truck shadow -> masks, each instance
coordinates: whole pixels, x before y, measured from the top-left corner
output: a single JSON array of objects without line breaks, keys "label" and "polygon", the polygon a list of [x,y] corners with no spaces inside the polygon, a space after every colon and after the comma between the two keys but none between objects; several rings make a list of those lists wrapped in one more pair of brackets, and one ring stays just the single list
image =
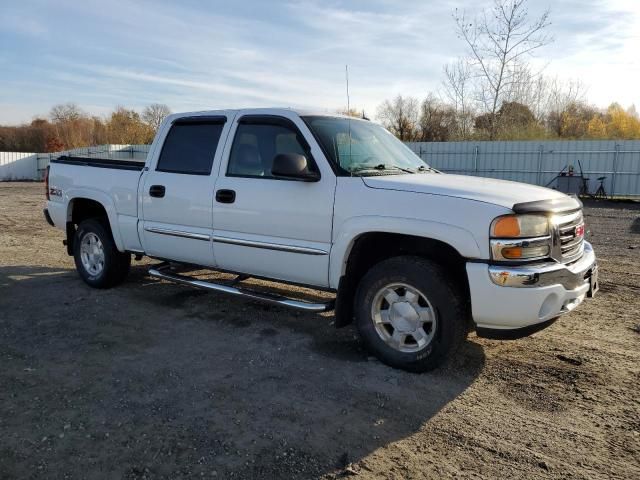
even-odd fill
[{"label": "truck shadow", "polygon": [[472,385],[483,369],[485,358],[481,346],[469,340],[453,364],[434,372],[416,375],[392,369],[369,357],[351,328],[335,330],[332,315],[300,313],[212,293],[206,293],[148,278],[145,267],[134,267],[128,281],[117,289],[90,290],[71,269],[24,266],[0,267],[0,358],[4,359],[0,371],[0,411],[6,412],[0,439],[0,463],[8,477],[26,477],[33,473],[34,461],[43,467],[44,476],[92,476],[92,472],[114,477],[197,476],[215,471],[218,478],[228,478],[232,473],[238,478],[315,478],[337,471],[394,442],[416,434],[442,409]]}]

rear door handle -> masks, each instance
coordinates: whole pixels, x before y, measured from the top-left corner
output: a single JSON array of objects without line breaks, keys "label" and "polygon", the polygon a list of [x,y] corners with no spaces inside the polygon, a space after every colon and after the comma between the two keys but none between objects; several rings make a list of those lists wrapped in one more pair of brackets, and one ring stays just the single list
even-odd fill
[{"label": "rear door handle", "polygon": [[165,186],[161,185],[152,185],[149,190],[149,194],[152,198],[153,197],[161,198],[165,196]]},{"label": "rear door handle", "polygon": [[216,201],[220,203],[226,203],[230,204],[235,202],[236,192],[233,190],[225,189],[221,189],[216,192],[215,197]]}]

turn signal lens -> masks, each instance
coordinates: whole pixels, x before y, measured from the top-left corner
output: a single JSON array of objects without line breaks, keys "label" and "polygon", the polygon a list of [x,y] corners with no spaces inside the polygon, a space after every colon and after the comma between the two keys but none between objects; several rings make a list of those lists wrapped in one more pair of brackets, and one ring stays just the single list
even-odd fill
[{"label": "turn signal lens", "polygon": [[516,238],[539,237],[548,235],[549,231],[548,220],[546,216],[542,215],[537,215],[529,214],[527,215],[507,215],[496,218],[492,223],[491,230],[491,236],[494,238]]},{"label": "turn signal lens", "polygon": [[507,259],[518,259],[522,258],[522,247],[508,247],[502,249],[502,256]]},{"label": "turn signal lens", "polygon": [[504,259],[524,259],[544,257],[549,254],[549,247],[545,245],[546,246],[526,247],[518,246],[510,247],[506,247],[502,249],[501,254]]},{"label": "turn signal lens", "polygon": [[513,216],[507,216],[499,218],[495,222],[493,228],[492,236],[497,237],[511,238],[520,236],[520,226],[517,217]]}]

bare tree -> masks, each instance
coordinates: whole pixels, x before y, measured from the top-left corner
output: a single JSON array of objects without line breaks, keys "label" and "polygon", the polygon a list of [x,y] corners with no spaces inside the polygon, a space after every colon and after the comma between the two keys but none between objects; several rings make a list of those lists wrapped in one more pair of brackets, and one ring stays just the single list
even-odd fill
[{"label": "bare tree", "polygon": [[578,79],[566,81],[562,81],[556,77],[548,79],[546,98],[546,106],[547,113],[564,110],[568,106],[573,104],[586,102],[586,94],[587,90],[583,83]]},{"label": "bare tree", "polygon": [[50,115],[55,131],[55,137],[65,148],[70,149],[92,144],[92,138],[93,126],[88,116],[79,106],[74,103],[69,102],[64,104],[55,105],[50,111]]},{"label": "bare tree", "polygon": [[530,20],[526,6],[527,0],[494,0],[493,8],[489,11],[483,11],[481,15],[471,22],[464,13],[454,12],[458,35],[467,44],[470,60],[474,68],[478,85],[478,99],[489,117],[489,138],[494,139],[496,132],[495,117],[506,94],[518,80],[518,71],[527,56],[532,55],[535,50],[551,42],[552,38],[545,31],[550,24],[548,9],[540,17]]},{"label": "bare tree", "polygon": [[473,123],[473,110],[471,102],[471,91],[472,69],[470,63],[465,59],[461,58],[456,61],[444,66],[445,78],[443,82],[445,96],[456,112],[457,120],[457,129],[456,136],[461,139],[466,139],[470,136]]},{"label": "bare tree", "polygon": [[401,140],[406,141],[410,141],[414,139],[417,133],[418,121],[418,99],[411,97],[405,97],[399,95],[391,100],[386,100],[378,107],[377,116],[381,121],[383,125]]},{"label": "bare tree", "polygon": [[50,112],[50,117],[53,122],[64,122],[75,121],[85,116],[85,114],[76,103],[69,102],[68,103],[55,105]]},{"label": "bare tree", "polygon": [[560,80],[556,77],[549,79],[546,86],[545,113],[544,117],[546,125],[550,132],[561,137],[569,130],[572,130],[572,135],[577,135],[576,132],[581,129],[570,128],[567,130],[566,125],[568,118],[575,124],[575,118],[591,116],[593,108],[588,105],[586,101],[586,89],[580,80],[573,80],[566,82]]},{"label": "bare tree", "polygon": [[167,105],[163,104],[156,104],[158,103],[147,106],[143,111],[142,116],[142,120],[146,123],[153,128],[154,131],[157,131],[162,122],[166,117],[172,113],[170,109]]},{"label": "bare tree", "polygon": [[445,104],[432,94],[429,94],[422,103],[420,107],[419,130],[416,138],[420,141],[429,141],[440,142],[449,141],[455,135],[457,128],[457,115],[455,109],[450,105]]}]

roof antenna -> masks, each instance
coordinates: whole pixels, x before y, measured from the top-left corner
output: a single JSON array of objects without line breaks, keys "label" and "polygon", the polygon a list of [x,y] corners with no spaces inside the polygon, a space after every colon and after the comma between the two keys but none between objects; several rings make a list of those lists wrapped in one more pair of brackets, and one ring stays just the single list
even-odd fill
[{"label": "roof antenna", "polygon": [[346,88],[347,104],[347,112],[349,115],[350,111],[350,105],[349,86],[349,80],[348,65],[345,65]]},{"label": "roof antenna", "polygon": [[348,65],[345,65],[346,90],[347,100],[347,105],[348,127],[349,149],[349,163],[351,166],[352,160],[352,149],[351,126],[351,116],[350,107],[349,84],[349,78]]}]

